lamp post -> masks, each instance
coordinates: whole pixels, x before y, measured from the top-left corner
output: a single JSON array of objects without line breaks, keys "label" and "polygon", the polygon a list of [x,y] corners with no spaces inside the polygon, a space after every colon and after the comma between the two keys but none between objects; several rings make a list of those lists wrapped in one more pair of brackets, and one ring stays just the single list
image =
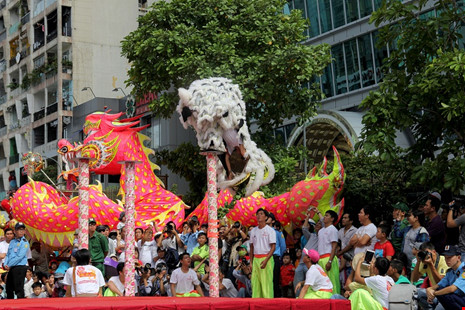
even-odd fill
[{"label": "lamp post", "polygon": [[119,90],[121,90],[121,92],[125,95],[123,96],[127,97],[127,95],[121,87],[117,87],[115,88],[111,91],[116,92]]},{"label": "lamp post", "polygon": [[80,91],[85,91],[90,90],[94,97],[95,99],[96,97],[96,96],[91,87],[85,86],[87,87],[85,87]]}]

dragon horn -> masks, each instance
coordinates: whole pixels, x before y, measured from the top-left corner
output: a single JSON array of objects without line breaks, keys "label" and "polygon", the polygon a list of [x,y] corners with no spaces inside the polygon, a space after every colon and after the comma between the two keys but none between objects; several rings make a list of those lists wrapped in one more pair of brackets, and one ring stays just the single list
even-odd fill
[{"label": "dragon horn", "polygon": [[321,176],[325,176],[327,175],[326,170],[328,161],[327,160],[326,155],[323,160],[323,162],[320,167],[318,173]]},{"label": "dragon horn", "polygon": [[338,152],[335,146],[333,146],[334,156],[334,162],[333,169],[332,173],[337,174],[340,176],[341,180],[344,180],[345,174],[343,165]]},{"label": "dragon horn", "polygon": [[314,166],[310,172],[308,174],[306,179],[308,179],[306,180],[310,179],[316,175],[316,166]]},{"label": "dragon horn", "polygon": [[118,112],[120,113],[112,114],[107,114],[106,117],[108,120],[113,121],[117,119],[123,115],[123,112]]}]

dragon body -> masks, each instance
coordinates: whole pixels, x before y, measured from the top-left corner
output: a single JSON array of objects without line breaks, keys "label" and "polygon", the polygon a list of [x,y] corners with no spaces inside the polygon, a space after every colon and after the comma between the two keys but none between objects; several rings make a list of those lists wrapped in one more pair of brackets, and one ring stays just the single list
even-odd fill
[{"label": "dragon body", "polygon": [[[83,129],[86,138],[82,144],[72,144],[65,140],[59,140],[58,151],[66,166],[66,170],[60,175],[66,179],[78,177],[76,158],[83,157],[91,158],[89,165],[90,172],[97,174],[121,174],[120,183],[120,193],[123,205],[125,200],[125,186],[126,174],[122,161],[137,161],[135,176],[135,211],[136,227],[146,227],[152,220],[162,227],[169,221],[173,221],[178,227],[185,219],[185,203],[174,194],[164,189],[153,171],[157,166],[149,160],[149,155],[154,152],[143,144],[148,138],[140,132],[146,126],[136,127],[139,123],[138,118],[120,120],[122,113],[114,114],[97,112],[87,116]],[[343,203],[339,198],[344,182],[344,170],[336,149],[333,172],[326,174],[326,161],[317,171],[316,167],[306,179],[298,183],[289,191],[279,196],[266,199],[256,192],[237,201],[226,217],[232,221],[240,221],[244,225],[256,225],[255,212],[261,207],[273,212],[284,225],[293,222],[298,223],[304,219],[306,210],[311,206],[316,206],[323,212],[331,208],[341,214]],[[10,201],[11,213],[15,220],[24,222],[31,236],[52,246],[58,247],[73,244],[74,232],[78,227],[79,197],[68,198],[64,197],[52,187],[44,183],[31,180],[18,190]],[[89,186],[89,216],[93,217],[101,224],[106,224],[116,229],[119,213],[124,210],[122,205],[111,200],[103,193],[100,184]],[[207,203],[205,199],[190,215],[197,215],[202,223],[207,223]],[[218,203],[220,207],[233,200],[231,193],[226,189],[219,193]]]}]

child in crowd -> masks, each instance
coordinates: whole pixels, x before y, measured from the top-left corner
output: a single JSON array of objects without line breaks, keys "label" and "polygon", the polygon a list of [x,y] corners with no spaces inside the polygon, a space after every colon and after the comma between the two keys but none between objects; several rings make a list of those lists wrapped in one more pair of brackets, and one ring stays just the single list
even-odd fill
[{"label": "child in crowd", "polygon": [[401,284],[405,283],[406,284],[410,284],[410,282],[408,278],[403,275],[402,274],[404,267],[404,263],[401,261],[397,259],[393,259],[390,264],[387,274],[389,276],[395,281],[395,284]]},{"label": "child in crowd", "polygon": [[[208,242],[206,233],[202,232],[200,232],[197,237],[198,243],[199,245],[195,247],[192,253],[191,257],[194,262],[194,267],[196,267],[205,259],[209,257],[209,250],[207,242]],[[203,265],[198,268],[198,274],[202,275],[205,274],[205,269]]]},{"label": "child in crowd", "polygon": [[32,284],[32,288],[33,292],[29,297],[30,298],[47,298],[48,296],[46,292],[42,291],[42,286],[40,283],[36,282]]},{"label": "child in crowd", "polygon": [[300,262],[302,255],[302,249],[298,248],[300,249],[296,249],[296,250],[295,257],[296,255],[294,266],[295,264],[296,269],[297,268]]},{"label": "child in crowd", "polygon": [[391,261],[395,253],[395,251],[392,244],[391,243],[387,238],[387,236],[389,236],[391,230],[389,226],[385,224],[383,224],[378,226],[377,230],[376,237],[379,241],[375,243],[374,249],[375,253],[375,257],[384,257]]},{"label": "child in crowd", "polygon": [[283,263],[280,269],[280,282],[282,293],[282,297],[289,298],[295,298],[294,293],[293,285],[293,281],[295,273],[295,267],[292,263],[291,261],[291,257],[289,253],[285,253],[283,254],[282,263]]}]

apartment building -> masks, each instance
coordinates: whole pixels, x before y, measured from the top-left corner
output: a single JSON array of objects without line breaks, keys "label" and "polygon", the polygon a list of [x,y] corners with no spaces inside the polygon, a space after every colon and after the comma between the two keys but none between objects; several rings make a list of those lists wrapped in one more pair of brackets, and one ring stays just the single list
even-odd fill
[{"label": "apartment building", "polygon": [[9,176],[15,175],[18,187],[26,181],[22,171],[21,154],[30,151],[37,152],[47,159],[57,161],[57,140],[70,136],[71,125],[73,121],[73,107],[92,100],[98,105],[100,101],[94,98],[118,98],[130,92],[125,86],[126,73],[129,66],[125,58],[121,56],[120,41],[128,34],[137,27],[137,19],[153,1],[138,0],[0,0],[0,195],[1,199],[9,189]]}]

